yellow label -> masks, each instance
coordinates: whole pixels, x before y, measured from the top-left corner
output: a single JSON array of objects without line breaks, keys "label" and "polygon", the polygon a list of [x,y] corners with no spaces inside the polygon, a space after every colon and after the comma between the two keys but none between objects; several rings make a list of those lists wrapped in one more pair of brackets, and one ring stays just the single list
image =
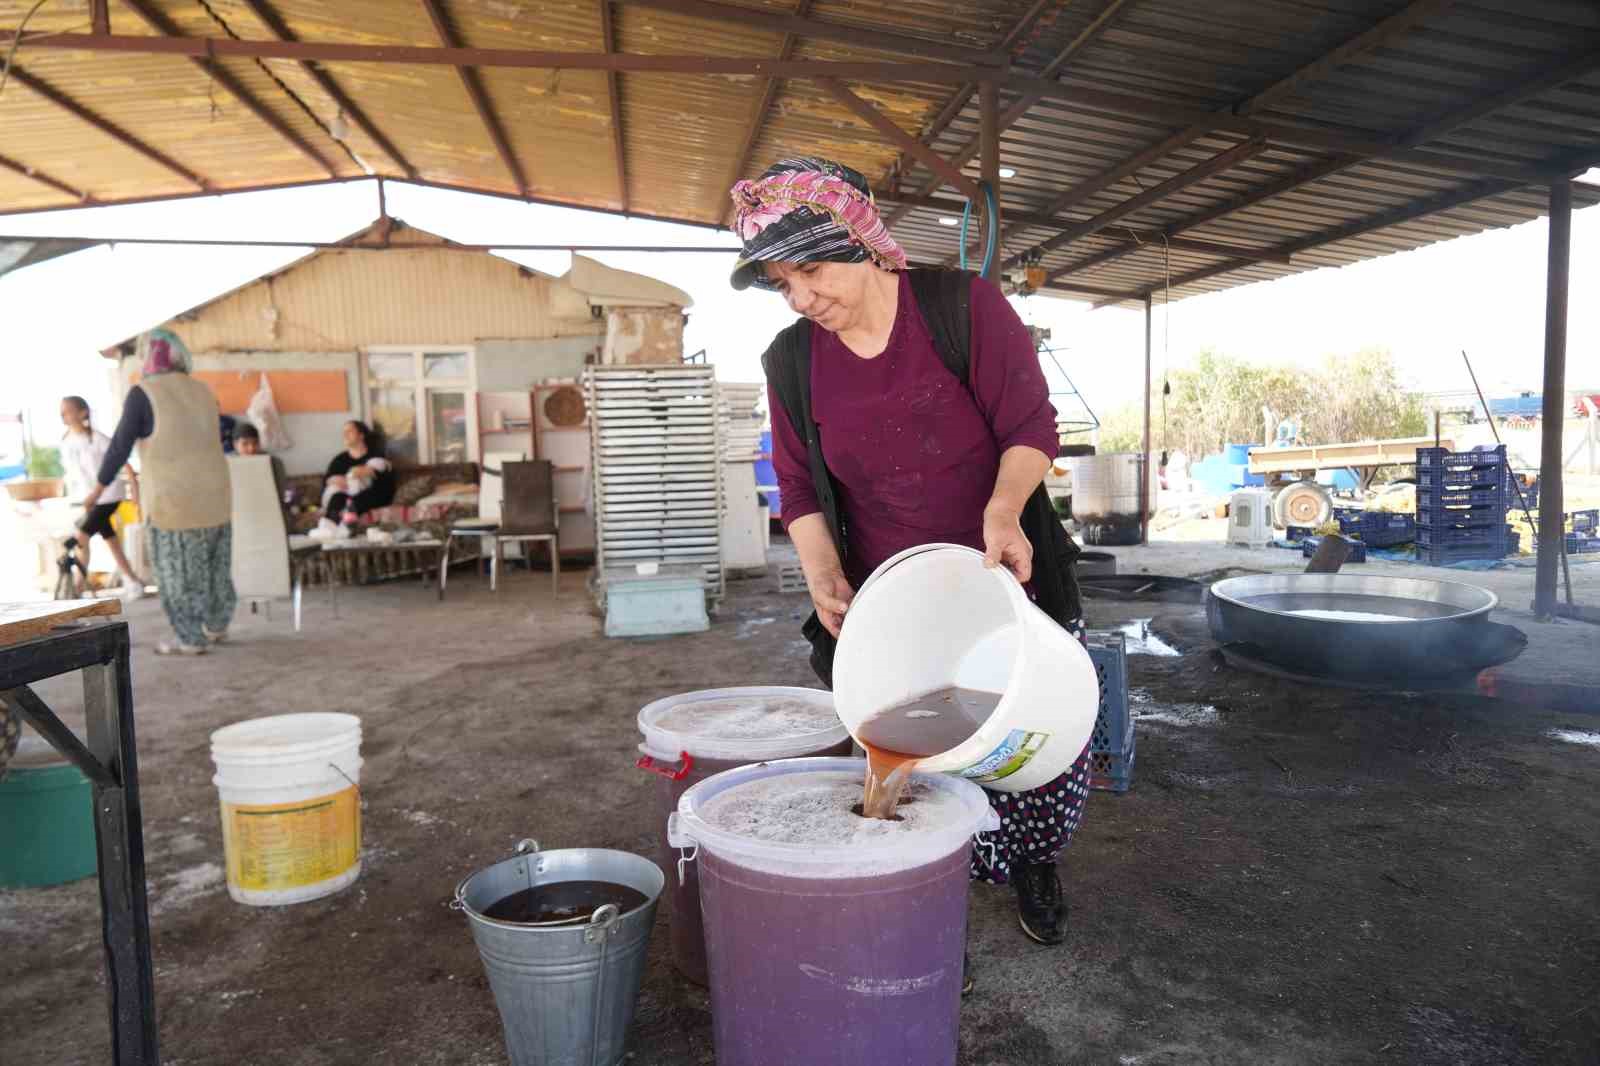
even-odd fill
[{"label": "yellow label", "polygon": [[295,802],[270,805],[221,804],[229,882],[241,889],[256,891],[277,891],[312,885],[344,873],[356,863],[360,848],[360,819],[358,791],[354,786],[333,794]]}]

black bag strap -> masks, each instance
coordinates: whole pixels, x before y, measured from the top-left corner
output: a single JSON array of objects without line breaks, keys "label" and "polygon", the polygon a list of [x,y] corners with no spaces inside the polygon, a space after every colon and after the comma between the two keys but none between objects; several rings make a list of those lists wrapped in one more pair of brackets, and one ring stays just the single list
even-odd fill
[{"label": "black bag strap", "polygon": [[844,554],[843,529],[832,477],[826,466],[821,446],[820,431],[812,415],[810,383],[811,353],[810,343],[811,323],[802,317],[779,333],[762,357],[763,369],[798,437],[806,444],[811,475],[819,504],[841,558]]},{"label": "black bag strap", "polygon": [[936,351],[946,368],[969,390],[971,334],[970,293],[974,276],[971,272],[933,269],[913,269],[908,272],[910,285],[915,300],[927,326]]}]

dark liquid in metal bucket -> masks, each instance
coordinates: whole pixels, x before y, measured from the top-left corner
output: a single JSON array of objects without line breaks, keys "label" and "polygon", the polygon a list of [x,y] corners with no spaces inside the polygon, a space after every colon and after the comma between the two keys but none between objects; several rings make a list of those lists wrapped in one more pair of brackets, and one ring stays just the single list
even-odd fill
[{"label": "dark liquid in metal bucket", "polygon": [[921,759],[950,750],[966,741],[983,726],[1000,701],[1001,693],[949,686],[906,701],[877,714],[861,725],[855,736],[867,754],[868,767],[861,812],[866,817],[891,818],[910,773]]},{"label": "dark liquid in metal bucket", "polygon": [[596,909],[612,903],[624,914],[644,904],[648,898],[636,889],[629,886],[603,881],[567,881],[539,885],[518,891],[495,902],[483,912],[485,917],[500,921],[525,924],[537,924],[567,922],[587,922]]}]

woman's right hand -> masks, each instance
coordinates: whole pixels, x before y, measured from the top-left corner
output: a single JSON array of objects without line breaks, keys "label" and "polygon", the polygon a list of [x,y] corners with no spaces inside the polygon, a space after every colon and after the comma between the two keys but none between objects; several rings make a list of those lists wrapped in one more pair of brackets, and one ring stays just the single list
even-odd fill
[{"label": "woman's right hand", "polygon": [[825,627],[835,638],[839,636],[846,612],[854,596],[854,590],[841,570],[829,569],[814,575],[807,573],[806,578],[812,601],[819,619]]}]

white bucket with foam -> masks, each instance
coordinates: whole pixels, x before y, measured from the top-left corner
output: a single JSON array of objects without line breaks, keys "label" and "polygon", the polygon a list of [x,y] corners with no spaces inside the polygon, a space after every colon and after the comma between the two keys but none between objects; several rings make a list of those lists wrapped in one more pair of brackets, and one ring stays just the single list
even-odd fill
[{"label": "white bucket with foam", "polygon": [[931,544],[904,551],[883,563],[859,589],[846,615],[833,663],[835,710],[853,737],[872,716],[909,700],[952,686],[1001,693],[1000,701],[983,725],[963,744],[919,761],[918,770],[957,774],[995,791],[1022,792],[1046,783],[1070,768],[1090,739],[1099,708],[1099,681],[1092,661],[1080,642],[1038,608],[1008,568],[983,566],[983,553],[961,545]]},{"label": "white bucket with foam", "polygon": [[328,896],[352,884],[360,875],[361,822],[359,793],[361,722],[357,716],[334,713],[301,713],[254,719],[218,729],[211,736],[211,753],[218,772],[213,778],[220,800],[229,896],[241,903],[260,906],[291,904]]}]

